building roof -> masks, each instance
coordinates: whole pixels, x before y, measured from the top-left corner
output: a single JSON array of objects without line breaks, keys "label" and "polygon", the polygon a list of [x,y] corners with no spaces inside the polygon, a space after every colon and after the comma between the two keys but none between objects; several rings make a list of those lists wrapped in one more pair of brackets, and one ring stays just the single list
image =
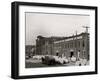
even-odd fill
[{"label": "building roof", "polygon": [[77,37],[84,35],[89,35],[89,33],[85,33],[83,32],[79,34],[66,37],[62,37],[54,36],[49,37],[37,36],[37,38],[46,40],[49,41],[47,40],[52,41],[57,41],[67,39]]}]

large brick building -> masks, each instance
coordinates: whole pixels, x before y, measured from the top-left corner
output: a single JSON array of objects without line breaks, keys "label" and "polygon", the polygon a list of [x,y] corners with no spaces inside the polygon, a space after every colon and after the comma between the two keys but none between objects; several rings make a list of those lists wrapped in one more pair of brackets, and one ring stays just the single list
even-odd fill
[{"label": "large brick building", "polygon": [[79,58],[84,58],[89,59],[89,33],[83,33],[79,34],[77,36],[77,34],[72,36],[66,37],[48,37],[38,36],[36,40],[36,54],[41,55],[53,55],[62,56],[66,56],[68,59],[68,57],[74,55],[76,58],[81,57]]}]

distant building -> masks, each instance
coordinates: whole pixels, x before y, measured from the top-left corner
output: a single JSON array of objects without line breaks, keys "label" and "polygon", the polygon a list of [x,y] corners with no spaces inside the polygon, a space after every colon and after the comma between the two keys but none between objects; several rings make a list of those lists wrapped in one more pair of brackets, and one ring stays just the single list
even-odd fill
[{"label": "distant building", "polygon": [[79,34],[77,36],[77,34],[72,36],[66,37],[48,37],[38,36],[36,40],[36,54],[41,55],[53,55],[62,56],[66,56],[67,58],[73,55],[78,59],[79,58],[84,58],[89,59],[89,33],[83,33]]},{"label": "distant building", "polygon": [[25,48],[25,52],[26,56],[29,56],[30,57],[34,55],[35,53],[35,46],[33,45],[26,45]]}]

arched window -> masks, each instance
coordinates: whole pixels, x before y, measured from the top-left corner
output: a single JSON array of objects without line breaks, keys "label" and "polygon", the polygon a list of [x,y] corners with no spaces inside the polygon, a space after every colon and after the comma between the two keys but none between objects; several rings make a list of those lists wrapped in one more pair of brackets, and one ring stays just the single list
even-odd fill
[{"label": "arched window", "polygon": [[80,41],[78,41],[78,47],[80,47]]},{"label": "arched window", "polygon": [[84,48],[85,46],[84,39],[82,45]]}]

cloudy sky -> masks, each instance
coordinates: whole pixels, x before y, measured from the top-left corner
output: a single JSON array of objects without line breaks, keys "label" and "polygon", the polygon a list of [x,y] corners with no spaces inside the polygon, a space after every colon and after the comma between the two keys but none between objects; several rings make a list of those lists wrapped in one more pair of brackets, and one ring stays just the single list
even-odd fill
[{"label": "cloudy sky", "polygon": [[37,43],[35,42],[38,35],[41,35],[46,37],[55,36],[70,36],[74,34],[75,34],[76,30],[78,34],[85,31],[85,29],[81,26],[89,26],[90,22],[90,16],[88,15],[79,15],[65,14],[67,15],[63,14],[65,15],[61,14],[55,14],[39,13],[25,13],[26,19],[25,23],[26,21],[26,45],[33,45]]}]

